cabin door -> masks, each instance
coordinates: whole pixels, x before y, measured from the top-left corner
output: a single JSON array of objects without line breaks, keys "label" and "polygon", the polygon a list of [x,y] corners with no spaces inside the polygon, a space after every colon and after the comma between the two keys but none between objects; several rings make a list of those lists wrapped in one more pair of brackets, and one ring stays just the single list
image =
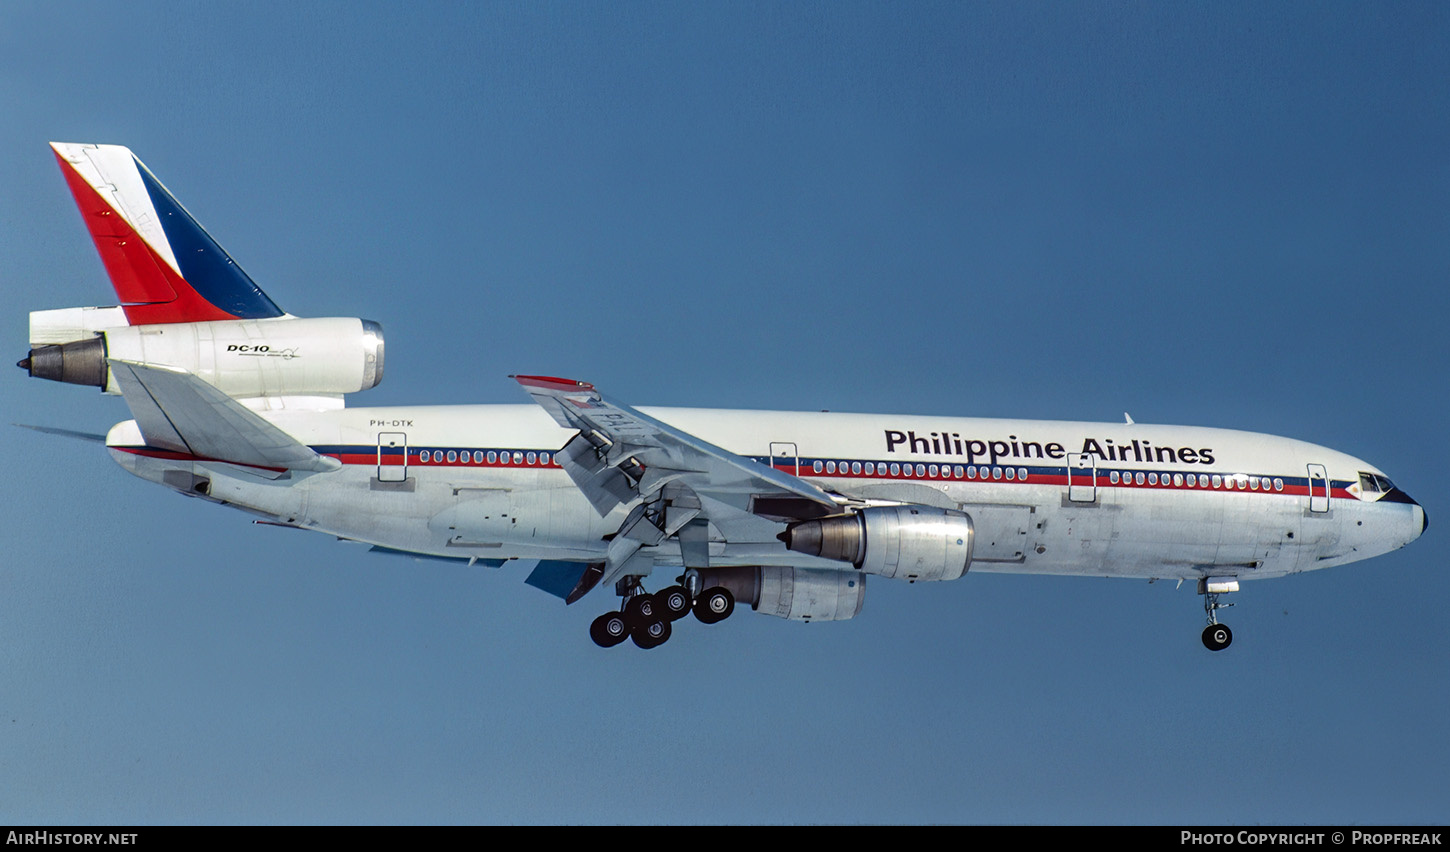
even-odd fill
[{"label": "cabin door", "polygon": [[779,470],[798,476],[800,472],[797,445],[791,442],[771,442],[770,447],[770,465]]},{"label": "cabin door", "polygon": [[1096,501],[1096,456],[1090,453],[1070,453],[1067,458],[1068,462],[1068,499],[1073,502],[1091,503]]},{"label": "cabin door", "polygon": [[1308,464],[1309,508],[1312,513],[1325,513],[1329,511],[1329,492],[1330,486],[1325,467],[1321,464]]},{"label": "cabin door", "polygon": [[383,432],[378,434],[377,457],[377,478],[379,482],[404,482],[407,477],[407,463],[408,455],[406,434],[399,432]]}]

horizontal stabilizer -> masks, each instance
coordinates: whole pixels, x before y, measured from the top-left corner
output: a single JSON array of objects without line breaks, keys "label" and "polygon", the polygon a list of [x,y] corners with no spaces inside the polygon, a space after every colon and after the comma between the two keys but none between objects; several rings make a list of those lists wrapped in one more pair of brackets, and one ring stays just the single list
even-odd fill
[{"label": "horizontal stabilizer", "polygon": [[101,434],[89,433],[55,427],[38,426],[26,424],[12,424],[20,427],[36,431],[85,441],[94,443],[105,444],[106,436]]},{"label": "horizontal stabilizer", "polygon": [[213,460],[264,468],[324,471],[339,469],[340,461],[320,455],[214,387],[187,371],[111,359],[107,361],[145,441],[151,447]]}]

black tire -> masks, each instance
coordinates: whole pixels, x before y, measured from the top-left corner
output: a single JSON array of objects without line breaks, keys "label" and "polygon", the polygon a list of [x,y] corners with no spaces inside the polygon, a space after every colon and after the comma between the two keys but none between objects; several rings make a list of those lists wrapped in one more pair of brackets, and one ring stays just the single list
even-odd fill
[{"label": "black tire", "polygon": [[1213,624],[1206,627],[1202,633],[1202,640],[1205,647],[1212,651],[1219,651],[1228,647],[1232,641],[1232,631],[1225,624]]},{"label": "black tire", "polygon": [[631,631],[630,635],[637,646],[643,649],[649,649],[664,644],[670,637],[672,633],[671,622],[662,618]]},{"label": "black tire", "polygon": [[683,617],[691,611],[691,602],[687,590],[682,586],[670,586],[654,595],[663,616],[673,622]]},{"label": "black tire", "polygon": [[619,644],[630,635],[624,616],[619,612],[608,612],[595,619],[590,628],[590,635],[594,642],[601,647],[612,647]]},{"label": "black tire", "polygon": [[727,588],[717,586],[704,590],[694,604],[694,612],[698,620],[706,624],[713,624],[722,621],[730,616],[733,612],[735,603],[733,595]]},{"label": "black tire", "polygon": [[624,618],[632,631],[639,627],[647,625],[661,618],[661,608],[654,596],[642,593],[635,595],[628,599],[623,609]]}]

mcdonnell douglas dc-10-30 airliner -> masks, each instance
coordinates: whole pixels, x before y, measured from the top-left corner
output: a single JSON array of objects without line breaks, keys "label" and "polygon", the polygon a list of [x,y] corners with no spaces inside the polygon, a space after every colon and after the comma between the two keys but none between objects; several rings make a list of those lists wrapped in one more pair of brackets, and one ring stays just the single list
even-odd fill
[{"label": "mcdonnell douglas dc-10-30 airliner", "polygon": [[1240,582],[1341,565],[1388,553],[1418,538],[1428,525],[1424,510],[1373,465],[1343,453],[1292,439],[1214,428],[938,417],[629,407],[580,380],[514,375],[534,404],[346,408],[344,395],[374,387],[384,375],[384,340],[378,323],[355,318],[299,318],[286,313],[260,289],[129,150],[115,145],[51,144],[121,304],[32,312],[29,355],[18,364],[31,375],[121,394],[135,419],[113,426],[103,443],[125,470],[178,492],[260,515],[266,523],[322,532],[385,552],[500,566],[513,559],[535,562],[526,582],[573,603],[598,586],[614,589],[623,602],[590,625],[595,643],[658,647],[686,613],[707,624],[725,619],[740,601],[765,614],[802,621],[848,620],[861,612],[868,575],[911,582],[957,580],[969,571],[1192,580],[1205,601],[1204,646],[1221,651],[1233,637],[1216,613]]}]

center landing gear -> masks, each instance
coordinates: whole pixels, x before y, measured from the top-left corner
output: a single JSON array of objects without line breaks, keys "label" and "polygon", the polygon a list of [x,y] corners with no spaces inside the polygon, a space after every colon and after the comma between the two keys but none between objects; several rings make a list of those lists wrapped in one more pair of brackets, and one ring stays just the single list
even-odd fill
[{"label": "center landing gear", "polygon": [[1204,596],[1204,607],[1208,623],[1201,635],[1202,642],[1210,651],[1219,651],[1228,647],[1232,641],[1232,632],[1228,626],[1218,622],[1216,615],[1217,609],[1235,606],[1231,603],[1219,603],[1220,594],[1238,591],[1238,583],[1237,579],[1205,578],[1199,580],[1198,587],[1199,594]]},{"label": "center landing gear", "polygon": [[693,611],[699,622],[710,624],[722,621],[733,612],[735,602],[732,594],[723,587],[712,587],[692,596],[684,585],[674,585],[654,594],[647,594],[634,576],[620,582],[619,590],[625,601],[621,611],[605,613],[594,620],[590,628],[591,639],[600,647],[614,647],[630,637],[638,647],[647,649],[657,647],[669,639],[672,634],[672,623]]}]

